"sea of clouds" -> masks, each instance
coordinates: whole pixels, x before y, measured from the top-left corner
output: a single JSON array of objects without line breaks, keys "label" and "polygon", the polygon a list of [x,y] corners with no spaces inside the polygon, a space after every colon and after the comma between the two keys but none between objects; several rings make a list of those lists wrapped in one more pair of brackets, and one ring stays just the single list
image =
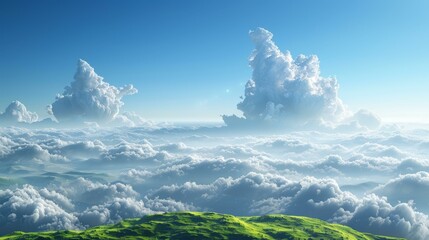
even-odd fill
[{"label": "sea of clouds", "polygon": [[392,131],[383,130],[342,134],[329,132],[297,131],[264,135],[235,133],[226,127],[212,128],[149,128],[145,127],[119,128],[46,129],[36,130],[10,127],[1,129],[0,146],[0,214],[1,235],[18,230],[33,231],[53,229],[80,229],[101,224],[113,223],[125,218],[138,217],[151,213],[188,210],[211,211],[241,215],[257,215],[273,213],[282,213],[315,217],[348,225],[358,230],[380,234],[408,237],[412,239],[425,239],[429,237],[429,228],[427,195],[429,191],[429,163],[427,159],[429,139],[426,131],[413,129]]},{"label": "sea of clouds", "polygon": [[18,101],[11,103],[0,117],[0,188],[0,235],[18,231],[35,231],[65,229],[81,229],[102,224],[114,223],[126,218],[139,217],[153,213],[190,210],[211,211],[241,215],[256,215],[279,213],[307,216],[344,224],[365,232],[418,239],[429,239],[429,205],[426,198],[429,193],[429,128],[385,124],[374,114],[366,110],[352,113],[338,97],[339,88],[336,78],[320,76],[318,57],[300,55],[294,59],[289,52],[282,53],[272,40],[273,36],[269,31],[259,28],[249,33],[256,47],[249,60],[254,74],[245,87],[245,96],[237,106],[243,116],[223,116],[225,123],[218,126],[185,126],[152,123],[132,113],[121,113],[122,97],[138,93],[134,86],[115,87],[103,80],[87,62],[80,60],[73,80],[47,109],[53,118],[41,120]]}]

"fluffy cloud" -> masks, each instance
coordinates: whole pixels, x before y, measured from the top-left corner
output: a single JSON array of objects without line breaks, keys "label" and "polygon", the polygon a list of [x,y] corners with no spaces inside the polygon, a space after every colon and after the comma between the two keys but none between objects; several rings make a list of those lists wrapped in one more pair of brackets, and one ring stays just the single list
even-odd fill
[{"label": "fluffy cloud", "polygon": [[429,239],[429,223],[427,215],[421,213],[414,210],[410,205],[403,203],[392,205],[388,203],[386,198],[381,198],[375,195],[369,195],[359,202],[351,216],[347,219],[346,224],[361,231],[374,233],[376,234],[403,237],[410,239]]},{"label": "fluffy cloud", "polygon": [[250,37],[255,45],[255,49],[250,58],[250,66],[253,68],[252,79],[247,82],[245,90],[245,96],[242,102],[237,105],[238,109],[243,112],[244,118],[239,118],[235,116],[224,116],[224,120],[227,125],[233,125],[236,123],[242,123],[246,120],[252,122],[262,122],[285,123],[289,126],[302,126],[308,124],[320,123],[322,121],[337,121],[345,112],[345,108],[338,96],[338,84],[335,78],[331,77],[327,78],[320,76],[319,58],[315,55],[309,56],[299,55],[297,58],[293,59],[289,51],[281,52],[272,39],[272,33],[262,28],[258,28],[250,33]]},{"label": "fluffy cloud", "polygon": [[35,113],[28,111],[24,104],[18,101],[13,101],[6,109],[4,113],[0,114],[0,123],[2,122],[7,124],[20,123],[32,123],[37,121],[39,116]]},{"label": "fluffy cloud", "polygon": [[6,234],[17,230],[34,231],[61,229],[77,229],[79,225],[77,217],[72,214],[67,212],[58,205],[52,200],[53,198],[62,199],[65,197],[60,195],[57,196],[53,193],[45,190],[43,194],[40,194],[35,188],[30,185],[26,185],[21,188],[14,191],[8,190],[4,191],[0,190],[0,223],[3,227],[0,230],[0,234]]},{"label": "fluffy cloud", "polygon": [[35,231],[69,229],[81,229],[102,224],[111,224],[127,218],[143,217],[143,215],[157,213],[161,211],[183,211],[196,209],[191,205],[186,204],[170,199],[150,198],[140,199],[140,194],[134,191],[130,185],[119,183],[103,184],[98,182],[93,182],[83,178],[79,178],[74,181],[65,184],[54,190],[50,190],[46,188],[38,189],[31,185],[25,185],[14,190],[0,190],[0,224],[5,227],[0,228],[0,234],[6,234],[15,231]]},{"label": "fluffy cloud", "polygon": [[335,130],[340,131],[346,131],[367,130],[374,130],[378,129],[382,126],[382,122],[380,118],[375,114],[367,110],[363,109],[361,109],[350,117],[344,119],[341,123],[336,126],[335,125]]},{"label": "fluffy cloud", "polygon": [[36,167],[39,165],[47,164],[49,162],[65,161],[66,159],[60,155],[52,154],[47,150],[41,147],[40,145],[32,143],[26,144],[15,144],[8,149],[8,152],[2,156],[0,154],[0,160],[2,164],[7,166],[14,165],[31,166]]},{"label": "fluffy cloud", "polygon": [[105,202],[109,202],[117,198],[135,198],[139,196],[139,194],[133,190],[133,188],[129,185],[124,184],[120,183],[104,184],[97,182],[93,182],[87,179],[81,177],[76,180],[60,188],[68,196],[72,197],[76,201],[80,202],[80,204],[91,205],[96,205],[101,204]]},{"label": "fluffy cloud", "polygon": [[113,200],[100,205],[95,205],[78,214],[79,219],[84,226],[94,226],[102,224],[111,224],[119,221],[123,219],[130,218],[142,217],[143,215],[156,213],[145,207],[143,201],[132,198],[115,198]]},{"label": "fluffy cloud", "polygon": [[393,179],[382,185],[376,188],[373,192],[379,195],[388,197],[388,198],[391,203],[402,202],[411,202],[418,209],[422,211],[429,212],[429,204],[427,200],[427,197],[429,193],[429,172],[419,172],[412,174],[401,175],[397,178]]},{"label": "fluffy cloud", "polygon": [[66,121],[92,122],[103,123],[111,121],[119,114],[120,109],[123,105],[122,98],[123,96],[135,94],[137,91],[131,84],[120,88],[113,86],[103,80],[103,78],[96,74],[93,68],[86,62],[82,60],[79,60],[77,70],[74,76],[74,80],[71,85],[66,87],[63,93],[58,95],[57,98],[50,108],[53,115],[61,122]]}]

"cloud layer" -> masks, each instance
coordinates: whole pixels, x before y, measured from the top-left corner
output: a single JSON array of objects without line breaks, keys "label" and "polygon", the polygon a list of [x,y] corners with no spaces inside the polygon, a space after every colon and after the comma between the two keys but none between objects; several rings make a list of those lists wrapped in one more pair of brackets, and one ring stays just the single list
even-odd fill
[{"label": "cloud layer", "polygon": [[8,227],[0,235],[16,230],[79,229],[101,224],[114,223],[128,217],[138,217],[156,212],[189,210],[214,211],[244,215],[283,213],[309,216],[348,225],[360,230],[374,233],[401,236],[413,239],[424,239],[428,237],[428,209],[425,196],[429,167],[426,130],[381,131],[358,133],[346,133],[296,131],[281,135],[264,135],[228,134],[224,128],[203,129],[187,128],[89,128],[75,130],[0,128],[0,173],[8,178],[0,177],[0,224]]},{"label": "cloud layer", "polygon": [[93,68],[84,60],[79,60],[77,70],[74,76],[74,80],[70,85],[66,87],[63,93],[58,95],[54,103],[52,103],[50,110],[57,120],[61,122],[90,122],[105,123],[111,121],[117,117],[123,104],[122,99],[123,96],[135,94],[137,91],[131,84],[120,88],[113,86],[103,80],[103,78],[96,74]]}]

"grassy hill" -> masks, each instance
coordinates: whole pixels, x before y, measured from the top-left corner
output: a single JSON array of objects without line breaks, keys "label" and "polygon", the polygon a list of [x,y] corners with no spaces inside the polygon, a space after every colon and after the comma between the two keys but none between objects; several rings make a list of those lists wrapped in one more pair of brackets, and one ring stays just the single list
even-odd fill
[{"label": "grassy hill", "polygon": [[189,212],[181,212],[177,213],[169,213],[152,215],[146,216],[140,219],[129,219],[114,225],[108,225],[91,228],[84,231],[56,231],[29,233],[17,232],[10,235],[0,237],[0,239],[119,239],[229,239],[238,239],[242,240],[251,239],[368,239],[366,240],[375,239],[379,240],[384,239],[397,239],[397,238],[378,236],[366,233],[362,233],[345,226],[337,224],[332,224],[316,219],[304,217],[281,215],[269,215],[257,217],[237,217],[230,215],[211,213]]}]

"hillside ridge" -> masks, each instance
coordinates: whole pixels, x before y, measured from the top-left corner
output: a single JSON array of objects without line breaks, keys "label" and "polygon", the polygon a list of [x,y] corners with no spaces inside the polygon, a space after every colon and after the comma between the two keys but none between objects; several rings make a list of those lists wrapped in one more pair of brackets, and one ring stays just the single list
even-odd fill
[{"label": "hillside ridge", "polygon": [[345,239],[352,240],[356,239],[377,240],[391,240],[400,238],[381,236],[360,232],[344,225],[328,223],[318,219],[306,217],[276,214],[261,216],[239,217],[226,214],[221,214],[210,212],[176,212],[172,213],[168,213],[148,215],[141,218],[127,219],[116,224],[98,226],[81,231],[73,230],[38,232],[24,233],[26,232],[17,232],[1,237],[0,240],[7,239],[119,239],[232,239],[249,240],[264,239],[268,240],[281,239]]}]

